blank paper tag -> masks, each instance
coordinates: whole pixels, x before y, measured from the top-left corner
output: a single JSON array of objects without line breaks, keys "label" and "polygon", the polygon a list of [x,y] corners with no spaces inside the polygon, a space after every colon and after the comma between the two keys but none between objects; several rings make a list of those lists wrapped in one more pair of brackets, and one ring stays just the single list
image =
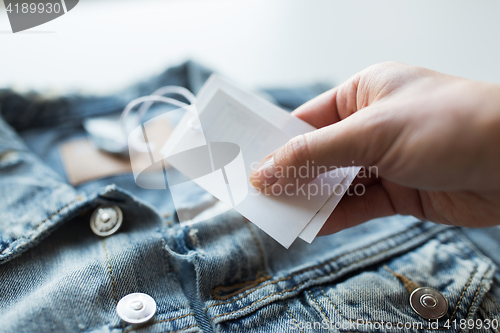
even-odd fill
[{"label": "blank paper tag", "polygon": [[[197,97],[196,107],[198,112],[201,131],[195,131],[190,125],[194,119],[193,115],[187,113],[177,126],[168,142],[162,150],[164,157],[171,161],[171,165],[208,192],[231,207],[287,248],[299,237],[309,242],[313,240],[340,200],[353,178],[348,174],[356,175],[358,167],[342,168],[323,173],[309,184],[316,191],[299,191],[278,195],[266,196],[251,186],[248,176],[261,159],[283,145],[295,136],[315,130],[315,128],[267,101],[255,95],[240,89],[219,77],[213,75],[200,91]],[[171,158],[180,152],[189,152],[212,143],[232,143],[239,147],[242,157],[242,168],[229,169],[229,165],[219,168],[212,167],[212,172],[202,177],[189,177],[190,169],[198,160],[176,163]],[[222,194],[226,188],[243,193],[241,200],[228,202]],[[216,173],[225,174],[224,179],[208,178]],[[337,193],[333,190],[342,185],[342,193]]]}]

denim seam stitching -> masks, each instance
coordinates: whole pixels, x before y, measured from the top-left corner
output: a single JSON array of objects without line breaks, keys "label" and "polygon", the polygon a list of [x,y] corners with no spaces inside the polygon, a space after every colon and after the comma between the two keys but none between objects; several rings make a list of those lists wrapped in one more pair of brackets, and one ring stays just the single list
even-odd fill
[{"label": "denim seam stitching", "polygon": [[176,333],[186,330],[190,328],[196,327],[200,327],[196,324],[194,324],[192,325],[179,330],[173,331],[167,331],[163,333]]},{"label": "denim seam stitching", "polygon": [[[365,246],[345,253],[331,259],[323,263],[316,265],[312,267],[301,270],[290,275],[286,277],[269,282],[252,290],[238,298],[235,299],[229,302],[222,302],[216,303],[211,305],[206,308],[205,313],[207,313],[208,309],[214,306],[221,305],[230,304],[242,299],[255,291],[272,284],[277,284],[277,283],[291,279],[297,275],[301,274],[317,269],[322,268],[332,262],[356,252],[359,252],[366,249],[371,247],[380,243],[396,237],[413,229],[417,227],[417,225],[415,225],[407,230],[405,230],[372,243]],[[369,257],[361,259],[360,261],[364,260],[385,252],[392,249],[396,247],[392,247]],[[346,268],[353,264],[358,262],[354,262],[347,266],[340,269]],[[341,270],[339,270],[329,274],[328,276],[337,272]],[[431,228],[426,231],[435,229]]]},{"label": "denim seam stitching", "polygon": [[[36,226],[32,228],[34,229],[32,230],[36,230],[45,223],[52,218],[57,215],[63,210],[76,202],[82,200],[82,196],[78,196],[78,197],[62,207],[45,219]],[[2,254],[8,250],[12,248],[12,244],[17,241],[24,238],[25,239],[29,240],[29,237],[23,236],[22,236],[13,240],[6,249],[3,250],[0,254]]]},{"label": "denim seam stitching", "polygon": [[[106,258],[109,272],[111,277],[113,289],[113,293],[115,304],[116,306],[118,303],[118,298],[116,288],[116,284],[114,276],[112,270],[109,258],[109,256],[105,243],[105,239],[102,239],[102,243]],[[125,322],[122,321],[122,333],[125,329]]]},{"label": "denim seam stitching", "polygon": [[[189,313],[187,314],[186,314],[171,318],[161,320],[152,322],[151,323],[147,323],[138,327],[131,328],[124,331],[123,333],[128,333],[133,331],[139,329],[145,328],[159,323],[166,322],[175,321],[173,320],[184,318],[189,316],[193,316],[194,318],[194,314],[193,313]],[[180,331],[196,326],[199,326],[197,325],[192,325],[192,326],[181,329]]]},{"label": "denim seam stitching", "polygon": [[450,319],[453,319],[458,309],[459,305],[460,305],[464,295],[465,295],[466,290],[469,287],[473,277],[476,274],[478,267],[476,264],[475,269],[468,282],[464,288],[464,289],[460,298],[459,299],[455,308]]},{"label": "denim seam stitching", "polygon": [[[450,322],[454,317],[458,309],[465,294],[467,289],[468,289],[473,278],[476,274],[478,269],[478,267],[476,264],[475,267],[471,275],[470,276],[468,281],[464,288],[458,301],[450,318]],[[317,286],[323,294],[329,301],[334,307],[337,311],[344,319],[349,321],[352,322],[353,320],[346,317],[345,316],[336,306],[331,299],[324,291],[321,286]],[[377,323],[381,323],[379,322],[374,322],[368,321],[366,322]],[[438,330],[442,330],[446,328],[438,328]],[[489,269],[485,274],[484,277],[488,273]],[[398,323],[393,323],[391,324],[395,325]]]},{"label": "denim seam stitching", "polygon": [[[286,305],[286,303],[284,299],[283,302],[282,300],[285,309],[288,313],[292,319],[293,320],[297,321],[291,312]],[[300,332],[303,333],[305,332],[299,327]]]},{"label": "denim seam stitching", "polygon": [[[353,265],[366,260],[370,259],[390,250],[394,249],[396,247],[393,247],[377,253],[371,256],[366,257],[351,263],[347,266],[341,268],[329,274],[321,276],[311,280],[303,282],[299,284],[292,288],[283,290],[283,291],[270,294],[258,300],[257,300],[241,309],[236,310],[231,312],[220,314],[215,316],[211,319],[210,324],[215,319],[219,317],[232,314],[241,311],[250,307],[259,302],[276,295],[281,295],[287,292],[294,291],[304,285],[312,281],[313,282],[321,278],[328,277],[337,273],[352,266]],[[220,304],[231,304],[244,297],[244,296],[230,302]],[[277,280],[274,282],[268,283],[271,284],[276,283],[281,280]],[[207,312],[209,307],[206,308],[205,312]],[[259,287],[260,289],[266,285]],[[294,277],[293,275],[288,278]]]},{"label": "denim seam stitching", "polygon": [[418,285],[408,278],[402,274],[396,272],[392,270],[386,265],[382,267],[389,272],[398,279],[400,283],[402,283],[405,288],[408,292],[410,294],[416,289],[418,288]]},{"label": "denim seam stitching", "polygon": [[[254,287],[261,283],[270,279],[270,276],[266,273],[265,268],[265,264],[263,250],[254,232],[249,224],[247,219],[245,224],[249,230],[252,236],[252,238],[256,246],[259,253],[260,266],[255,279],[251,281],[239,283],[229,286],[216,286],[212,292],[212,298],[220,300],[226,300],[230,298]],[[222,297],[218,295],[218,291],[226,289],[230,289],[238,288],[243,287],[227,295]]]},{"label": "denim seam stitching", "polygon": [[110,274],[112,282],[114,299],[116,305],[118,302],[118,298],[116,288],[116,284],[114,276],[112,270],[109,258],[109,256],[108,252],[106,248],[105,241],[106,240],[102,239],[102,244],[105,252],[108,268],[108,270]]},{"label": "denim seam stitching", "polygon": [[245,224],[246,226],[249,230],[251,234],[253,240],[256,246],[259,253],[260,266],[259,269],[260,272],[264,272],[265,267],[264,258],[264,253],[262,248],[260,244],[254,231],[253,231],[249,221],[247,219]]},{"label": "denim seam stitching", "polygon": [[[350,322],[355,322],[355,320],[346,317],[337,307],[333,302],[329,296],[325,293],[323,289],[319,285],[319,289],[321,292],[328,300],[333,306],[338,313],[346,320]],[[384,322],[378,321],[369,321],[367,320],[363,322],[375,324],[390,323],[395,326],[399,323],[388,322],[388,321]],[[456,305],[454,313],[452,315],[449,320],[452,321],[455,314],[460,304],[460,300]],[[436,328],[428,328],[431,330],[447,330],[448,328],[443,327],[435,329]],[[477,266],[476,269],[471,276],[471,278],[474,276],[477,269]],[[465,288],[462,293],[462,297],[460,299],[462,298],[467,288]]]},{"label": "denim seam stitching", "polygon": [[331,322],[331,320],[324,310],[323,307],[322,308],[312,294],[310,290],[307,290],[307,291],[315,304],[318,306],[321,312],[328,321]]},{"label": "denim seam stitching", "polygon": [[[219,286],[213,289],[212,295],[215,299],[224,300],[228,299],[245,291],[252,288],[265,281],[269,280],[270,277],[267,274],[262,276],[260,270],[257,274],[257,278],[255,280],[246,282],[239,283],[231,286]],[[241,289],[239,289],[223,297],[218,296],[217,292],[221,290],[228,289],[238,288],[241,287]]]},{"label": "denim seam stitching", "polygon": [[[487,274],[491,271],[492,267],[491,265],[488,270],[485,273],[482,278],[479,286],[476,292],[470,307],[468,313],[466,317],[467,318],[470,316],[473,306],[476,301],[478,295],[482,287],[484,280],[485,279]],[[463,332],[465,328],[460,331],[460,333],[462,333]]]}]

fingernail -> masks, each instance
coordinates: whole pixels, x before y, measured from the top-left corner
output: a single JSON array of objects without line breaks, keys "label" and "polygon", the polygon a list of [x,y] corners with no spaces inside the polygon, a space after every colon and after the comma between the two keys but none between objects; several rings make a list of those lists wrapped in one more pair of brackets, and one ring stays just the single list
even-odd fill
[{"label": "fingernail", "polygon": [[251,173],[249,178],[251,185],[258,189],[263,189],[273,184],[277,181],[275,164],[274,163],[274,157],[271,157],[261,162]]}]

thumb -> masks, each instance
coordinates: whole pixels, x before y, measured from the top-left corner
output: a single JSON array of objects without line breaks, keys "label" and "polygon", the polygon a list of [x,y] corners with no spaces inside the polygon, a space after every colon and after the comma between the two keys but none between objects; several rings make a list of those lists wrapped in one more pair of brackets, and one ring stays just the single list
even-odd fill
[{"label": "thumb", "polygon": [[293,138],[261,162],[250,174],[250,183],[259,190],[269,190],[273,187],[280,186],[289,186],[294,187],[311,181],[321,174],[336,168],[354,166],[364,166],[375,165],[384,155],[392,145],[400,132],[394,120],[385,113],[375,110],[374,106],[369,106],[336,123]]}]

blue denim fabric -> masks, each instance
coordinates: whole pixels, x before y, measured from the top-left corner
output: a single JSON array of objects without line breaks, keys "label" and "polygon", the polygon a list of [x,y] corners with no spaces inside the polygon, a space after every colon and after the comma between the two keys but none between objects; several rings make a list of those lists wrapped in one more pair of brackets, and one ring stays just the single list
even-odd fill
[{"label": "blue denim fabric", "polygon": [[[165,84],[181,84],[196,92],[210,73],[191,63],[187,63],[115,96],[94,98],[74,96],[51,101],[45,101],[7,91],[0,92],[0,106],[4,120],[0,120],[0,295],[0,332],[309,332],[336,331],[375,332],[396,331],[435,332],[495,331],[460,326],[460,320],[500,320],[500,276],[496,268],[500,263],[500,228],[476,230],[440,225],[400,216],[374,220],[331,236],[317,238],[311,245],[298,240],[288,251],[233,211],[197,224],[178,224],[169,191],[142,190],[136,186],[132,175],[119,175],[91,181],[76,187],[67,184],[58,149],[59,143],[85,134],[80,124],[85,117],[119,111],[131,99],[148,93]],[[436,329],[412,310],[408,300],[412,285],[433,287],[448,299],[449,310]],[[152,320],[145,324],[131,325],[120,320],[115,311],[117,300],[134,291],[145,293],[156,299],[157,311]],[[105,238],[98,237],[90,231],[89,220],[94,209],[103,203],[120,206],[124,215],[124,224],[118,233]],[[321,92],[309,87],[287,98],[286,90],[267,90],[268,94],[290,109]],[[187,197],[186,207],[194,209],[205,200],[200,196]],[[399,323],[415,327],[397,329]],[[451,327],[444,327],[447,319]],[[366,325],[355,325],[362,320]]]}]

